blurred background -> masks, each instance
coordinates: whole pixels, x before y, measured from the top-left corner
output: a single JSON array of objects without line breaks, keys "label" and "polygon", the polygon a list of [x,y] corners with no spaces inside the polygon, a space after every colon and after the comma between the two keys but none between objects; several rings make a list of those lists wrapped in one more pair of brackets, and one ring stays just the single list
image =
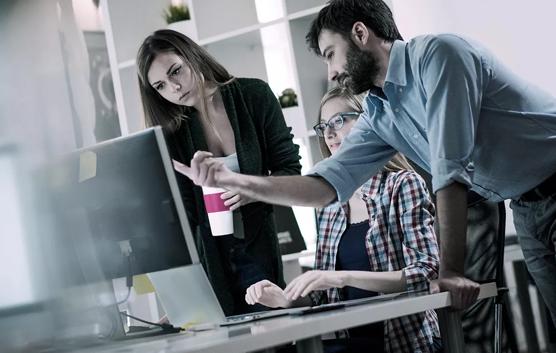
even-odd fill
[{"label": "blurred background", "polygon": [[[311,128],[317,115],[320,99],[329,86],[324,63],[307,50],[304,39],[309,25],[325,2],[317,0],[1,0],[0,6],[0,214],[0,351],[39,351],[71,345],[80,346],[108,337],[121,330],[121,321],[114,309],[117,299],[126,295],[124,285],[106,279],[92,250],[94,240],[89,232],[80,232],[82,224],[77,218],[71,232],[61,230],[52,190],[58,186],[59,177],[51,174],[53,162],[68,152],[119,136],[125,136],[143,129],[143,116],[136,77],[135,54],[142,40],[154,30],[168,27],[185,33],[203,46],[235,76],[260,78],[268,82],[282,105],[287,124],[291,126],[302,157],[303,172],[321,159],[317,139]],[[551,38],[556,32],[556,3],[552,0],[467,0],[388,0],[401,33],[406,40],[421,34],[450,32],[470,37],[483,43],[502,59],[513,71],[556,96],[556,49]],[[512,240],[507,242],[505,272],[510,292],[510,305],[517,349],[523,352],[549,351],[556,339],[547,324],[536,290],[517,263],[521,261],[519,248]],[[308,251],[284,258],[297,266],[311,266],[316,234],[314,210],[295,207],[294,213]],[[156,320],[161,311],[154,294],[133,290],[124,310]],[[506,236],[511,240],[515,234],[510,209],[507,209]],[[187,15],[168,12],[171,6],[186,7]]]}]

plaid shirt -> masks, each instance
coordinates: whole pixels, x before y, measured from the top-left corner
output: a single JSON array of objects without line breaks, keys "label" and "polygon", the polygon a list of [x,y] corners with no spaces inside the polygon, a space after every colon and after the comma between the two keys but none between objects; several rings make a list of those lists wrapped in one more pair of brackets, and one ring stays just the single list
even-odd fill
[{"label": "plaid shirt", "polygon": [[[430,281],[437,277],[439,262],[438,246],[433,228],[434,208],[423,180],[416,173],[407,171],[379,172],[361,187],[362,197],[368,209],[370,227],[366,236],[366,247],[372,271],[379,272],[404,270],[408,291],[428,289]],[[389,320],[385,322],[385,352],[432,352],[433,337],[440,337],[436,313],[432,310],[421,313]],[[315,270],[335,270],[338,247],[342,235],[346,229],[348,217],[348,205],[337,202],[319,210],[318,219],[319,229],[316,248]],[[342,300],[341,293],[336,287],[324,291],[311,292],[311,298],[315,304]]]}]

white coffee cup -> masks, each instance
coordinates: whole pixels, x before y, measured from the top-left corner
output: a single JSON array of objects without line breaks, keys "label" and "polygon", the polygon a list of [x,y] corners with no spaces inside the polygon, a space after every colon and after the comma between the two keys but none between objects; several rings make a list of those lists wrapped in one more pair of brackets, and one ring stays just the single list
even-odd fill
[{"label": "white coffee cup", "polygon": [[233,213],[228,206],[224,206],[224,201],[221,197],[221,195],[228,190],[222,188],[206,187],[202,187],[205,205],[209,220],[211,231],[213,236],[219,236],[233,234],[234,230],[233,225]]}]

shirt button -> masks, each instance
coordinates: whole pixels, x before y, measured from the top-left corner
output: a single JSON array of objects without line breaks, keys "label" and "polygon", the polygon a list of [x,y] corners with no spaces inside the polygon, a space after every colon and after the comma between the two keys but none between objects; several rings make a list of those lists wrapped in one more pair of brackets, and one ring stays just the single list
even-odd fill
[{"label": "shirt button", "polygon": [[395,112],[399,112],[399,108],[395,108],[394,110]]},{"label": "shirt button", "polygon": [[399,88],[398,92],[401,93],[403,92],[403,89],[401,88]]},{"label": "shirt button", "polygon": [[416,140],[418,138],[418,134],[414,134],[413,136]]}]

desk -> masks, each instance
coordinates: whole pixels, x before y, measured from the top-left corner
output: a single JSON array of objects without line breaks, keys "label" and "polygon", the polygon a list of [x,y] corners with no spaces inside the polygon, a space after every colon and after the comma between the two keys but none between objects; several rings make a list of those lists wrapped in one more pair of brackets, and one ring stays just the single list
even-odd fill
[{"label": "desk", "polygon": [[[387,301],[372,303],[299,317],[281,317],[212,330],[203,332],[178,334],[120,342],[101,347],[95,347],[81,352],[129,353],[164,352],[187,353],[240,353],[257,351],[272,352],[272,347],[296,341],[298,353],[322,353],[321,335],[361,325],[385,320],[429,310],[440,309],[441,325],[445,351],[455,353],[464,352],[463,337],[459,313],[450,311],[451,299],[448,292],[434,294],[425,294],[413,297],[397,298]],[[498,292],[494,283],[482,284],[479,300],[495,296]]]}]

